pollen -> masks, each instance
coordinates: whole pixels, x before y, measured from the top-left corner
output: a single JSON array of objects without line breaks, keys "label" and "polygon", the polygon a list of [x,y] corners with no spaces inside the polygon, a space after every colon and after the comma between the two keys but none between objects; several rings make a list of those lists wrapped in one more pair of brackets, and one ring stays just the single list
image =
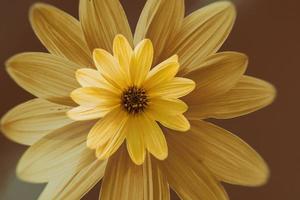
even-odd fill
[{"label": "pollen", "polygon": [[148,97],[145,90],[143,88],[139,88],[135,86],[132,86],[130,87],[122,93],[121,99],[122,103],[123,106],[126,111],[131,114],[138,114],[144,111],[146,108],[148,104]]}]

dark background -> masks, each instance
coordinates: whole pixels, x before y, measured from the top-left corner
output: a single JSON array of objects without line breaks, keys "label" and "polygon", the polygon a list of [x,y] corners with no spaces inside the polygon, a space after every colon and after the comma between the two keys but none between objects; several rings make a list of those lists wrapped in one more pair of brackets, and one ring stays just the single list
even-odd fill
[{"label": "dark background", "polygon": [[[222,50],[231,50],[243,52],[250,56],[250,64],[247,73],[274,83],[278,91],[278,96],[274,104],[256,113],[235,119],[217,122],[222,126],[235,133],[255,148],[267,161],[271,169],[271,177],[268,184],[259,188],[249,188],[237,186],[225,185],[232,200],[272,200],[295,200],[300,199],[300,152],[299,111],[300,95],[299,91],[300,55],[300,0],[234,0],[239,14],[233,31]],[[4,64],[6,59],[16,53],[26,51],[45,51],[31,30],[28,20],[28,8],[36,0],[1,0],[0,7],[0,116],[14,106],[33,97],[20,88],[10,79],[5,71]],[[37,185],[21,182],[16,178],[14,173],[17,162],[26,147],[11,142],[0,134],[0,200],[36,199],[44,185]],[[132,26],[134,26],[144,4],[144,0],[122,0]],[[76,16],[78,8],[77,0],[43,0],[57,6]],[[186,8],[189,12],[209,3],[211,1],[191,0],[186,0]],[[98,199],[99,186],[87,195],[84,199]],[[177,199],[173,193],[173,199]]]}]

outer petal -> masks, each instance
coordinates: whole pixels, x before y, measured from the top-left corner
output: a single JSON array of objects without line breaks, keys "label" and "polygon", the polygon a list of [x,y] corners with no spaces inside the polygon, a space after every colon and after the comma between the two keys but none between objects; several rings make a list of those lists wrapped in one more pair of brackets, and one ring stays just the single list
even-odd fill
[{"label": "outer petal", "polygon": [[72,122],[65,113],[71,108],[67,106],[63,106],[51,103],[45,100],[39,99],[34,99],[17,106],[8,112],[1,120],[1,129],[5,136],[14,141],[23,144],[27,145],[31,145],[46,135],[50,133],[54,130],[62,127]]},{"label": "outer petal", "polygon": [[153,163],[149,155],[143,165],[135,165],[131,160],[124,146],[114,155],[110,158],[106,169],[104,178],[101,189],[100,196],[100,200],[112,200],[116,199],[129,200],[137,199],[152,200],[169,200],[169,190],[168,185],[165,178],[156,164]]},{"label": "outer petal", "polygon": [[231,133],[213,124],[202,121],[192,121],[192,127],[188,137],[183,137],[179,134],[172,134],[168,135],[168,142],[174,145],[175,143],[182,148],[188,150],[190,155],[194,157],[202,163],[207,166],[210,171],[220,180],[228,183],[241,185],[252,186],[262,185],[267,181],[269,174],[268,167],[261,157],[252,148],[239,138]]},{"label": "outer petal", "polygon": [[58,199],[56,200],[73,199],[79,199],[83,197],[89,190],[101,180],[104,174],[105,169],[106,165],[106,161],[95,160],[95,161],[91,163],[76,174],[66,175],[62,176],[62,178],[57,178],[50,181],[39,198],[39,200]]},{"label": "outer petal", "polygon": [[105,173],[101,189],[100,196],[100,200],[109,200],[120,199],[124,200],[139,199],[143,199],[143,182],[144,184],[143,176],[143,172],[142,167],[134,164],[131,160],[126,152],[126,148],[121,148],[116,154],[109,159]]},{"label": "outer petal", "polygon": [[69,96],[70,92],[79,86],[74,76],[76,71],[81,67],[74,63],[53,55],[44,53],[22,53],[24,54],[19,54],[9,59],[6,64],[7,70],[11,77],[22,87],[29,92],[38,97],[40,97],[56,103],[67,105],[74,105],[74,103]]},{"label": "outer petal", "polygon": [[169,81],[172,80],[177,73],[179,68],[178,57],[177,55],[171,57],[165,61],[161,63],[155,67],[149,72],[147,77],[143,85],[144,88],[148,90],[150,90],[155,87],[159,85]]},{"label": "outer petal", "polygon": [[182,145],[179,145],[174,142],[167,140],[170,145],[169,150],[169,156],[165,161],[161,162],[159,166],[161,167],[163,174],[165,174],[170,185],[173,190],[178,194],[181,199],[185,200],[196,199],[223,200],[227,200],[228,198],[223,188],[219,182],[213,177],[206,167],[201,164],[188,152],[187,153],[187,148],[182,148]]},{"label": "outer petal", "polygon": [[199,63],[201,63],[204,58],[217,52],[229,34],[231,30],[236,16],[234,7],[232,3],[225,1],[215,3],[211,4],[193,13],[184,19],[183,24],[179,32],[173,40],[169,44],[166,48],[166,57],[175,54],[179,54],[182,70],[186,67],[192,68],[197,67]]},{"label": "outer petal", "polygon": [[88,137],[87,142],[87,146],[90,148],[95,149],[100,146],[104,145],[111,139],[115,136],[120,134],[119,133],[120,129],[126,124],[128,116],[127,115],[121,108],[116,108],[109,113],[102,119],[98,121],[90,131]]},{"label": "outer petal", "polygon": [[173,36],[178,30],[183,20],[184,14],[184,0],[148,0],[142,12],[135,31],[134,41],[135,45],[145,38],[149,38],[153,43],[155,51],[155,58],[156,62],[163,51],[166,44]]},{"label": "outer petal", "polygon": [[31,9],[30,14],[30,19],[32,27],[36,34],[47,49],[53,54],[64,57],[83,66],[89,66],[93,65],[91,57],[91,53],[88,48],[84,38],[82,30],[80,24],[76,19],[62,11],[52,6],[45,4],[39,3],[34,5]]},{"label": "outer petal", "polygon": [[87,148],[85,142],[87,133],[91,127],[92,123],[75,122],[55,131],[40,140],[29,148],[22,157],[17,167],[17,175],[23,180],[37,183],[42,182],[46,182],[56,177],[62,176],[66,173],[76,173],[92,161],[96,159],[93,152]]},{"label": "outer petal", "polygon": [[[152,165],[152,172],[153,190],[153,200],[170,200],[170,192],[169,185],[167,179],[167,177],[163,173],[159,166],[159,162],[156,162],[153,158],[151,159]],[[151,199],[150,197],[149,199]]]},{"label": "outer petal", "polygon": [[246,55],[234,52],[223,52],[208,57],[198,68],[191,72],[186,75],[187,78],[192,79],[196,82],[196,89],[191,93],[187,96],[183,98],[189,105],[198,103],[207,99],[212,99],[217,96],[225,93],[234,87],[234,86],[241,78],[245,71],[248,64],[248,59]]},{"label": "outer petal", "polygon": [[142,41],[135,47],[134,54],[131,61],[130,70],[131,79],[134,85],[138,86],[139,87],[143,83],[147,76],[149,72],[152,65],[154,52],[153,48],[152,43],[150,40],[146,39]]},{"label": "outer petal", "polygon": [[224,119],[232,118],[244,115],[253,112],[262,108],[270,104],[274,100],[276,93],[275,88],[270,84],[262,80],[255,78],[247,76],[243,76],[243,78],[239,81],[235,87],[228,92],[224,94],[208,100],[204,100],[203,102],[199,101],[199,104],[191,105],[189,110],[187,113],[187,117],[193,119],[213,118]]},{"label": "outer petal", "polygon": [[38,200],[47,200],[52,199],[54,198],[56,194],[58,194],[61,190],[69,181],[75,175],[73,174],[66,174],[63,176],[50,181],[46,186],[40,195],[39,194]]},{"label": "outer petal", "polygon": [[187,78],[175,77],[175,78],[163,84],[158,85],[157,87],[153,88],[149,91],[148,90],[148,95],[152,97],[156,97],[173,98],[179,98],[184,96],[188,94],[195,89],[195,82]]},{"label": "outer petal", "polygon": [[79,16],[80,14],[80,19],[83,29],[88,45],[92,51],[97,48],[102,48],[108,51],[112,52],[113,40],[117,34],[121,34],[125,36],[129,41],[129,43],[132,43],[132,35],[130,27],[128,23],[126,15],[119,0],[80,0],[80,9]]}]

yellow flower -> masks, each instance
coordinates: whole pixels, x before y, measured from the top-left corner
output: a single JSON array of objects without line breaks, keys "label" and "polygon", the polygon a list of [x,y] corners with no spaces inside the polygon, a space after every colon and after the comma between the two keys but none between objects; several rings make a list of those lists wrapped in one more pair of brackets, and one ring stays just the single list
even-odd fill
[{"label": "yellow flower", "polygon": [[167,144],[162,131],[157,122],[159,122],[164,126],[171,129],[184,132],[190,129],[189,121],[184,117],[183,113],[187,111],[188,107],[183,101],[177,99],[189,93],[195,88],[195,84],[191,79],[175,77],[179,69],[178,56],[173,56],[151,69],[153,58],[153,47],[151,41],[147,39],[142,40],[133,51],[125,36],[117,35],[114,40],[113,45],[113,50],[114,56],[102,49],[95,49],[93,55],[95,65],[98,70],[85,68],[77,70],[76,77],[82,87],[73,91],[71,97],[79,106],[69,111],[68,116],[74,120],[90,120],[102,118],[93,127],[90,131],[87,138],[87,146],[92,149],[96,149],[96,154],[99,159],[107,159],[118,150],[126,138],[128,152],[134,163],[139,165],[144,162],[146,154],[145,148],[159,160],[164,160],[167,156]]},{"label": "yellow flower", "polygon": [[141,14],[133,36],[124,11],[119,0],[80,0],[80,21],[54,7],[44,4],[35,4],[30,11],[30,20],[35,33],[50,53],[22,53],[11,58],[6,63],[9,74],[20,86],[37,97],[14,108],[1,119],[1,131],[10,139],[19,143],[31,146],[22,157],[17,168],[17,174],[23,180],[36,183],[48,183],[39,199],[79,199],[102,179],[100,200],[170,199],[170,188],[174,190],[181,199],[225,200],[229,198],[220,182],[249,186],[257,186],[265,183],[269,175],[268,168],[264,161],[250,146],[233,134],[204,120],[209,118],[226,119],[237,117],[253,112],[270,104],[275,96],[275,90],[272,85],[262,80],[244,75],[248,61],[247,55],[235,52],[217,52],[231,31],[235,18],[235,9],[231,3],[224,1],[217,2],[196,11],[187,16],[184,15],[184,0],[148,0]]}]

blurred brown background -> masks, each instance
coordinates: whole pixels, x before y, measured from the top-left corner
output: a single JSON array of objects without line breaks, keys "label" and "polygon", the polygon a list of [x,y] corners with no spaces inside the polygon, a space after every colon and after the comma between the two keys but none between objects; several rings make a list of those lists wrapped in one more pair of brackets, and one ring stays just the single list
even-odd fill
[{"label": "blurred brown background", "polygon": [[[268,162],[272,172],[270,181],[266,186],[258,188],[250,188],[225,185],[232,200],[267,200],[292,200],[300,199],[300,150],[299,111],[300,95],[299,91],[300,81],[300,0],[233,0],[237,7],[238,13],[237,21],[233,31],[223,48],[225,50],[233,50],[243,52],[250,56],[250,64],[247,73],[264,79],[273,83],[278,88],[278,97],[273,105],[256,113],[236,119],[217,122],[223,126],[235,133],[252,145]],[[0,116],[14,106],[33,97],[21,89],[8,77],[3,64],[8,57],[16,53],[26,51],[46,51],[36,38],[30,27],[28,20],[28,7],[37,0],[1,0],[0,9]],[[16,179],[14,172],[18,160],[26,147],[13,143],[6,139],[0,134],[0,200],[36,199],[44,185],[35,185],[22,182]],[[122,0],[132,26],[135,25],[145,0]],[[78,8],[77,0],[42,0],[59,7],[76,16]],[[186,8],[188,13],[208,3],[211,1],[197,0],[186,0]],[[99,186],[87,195],[84,199],[98,199]],[[173,193],[173,199],[178,199]]]}]

